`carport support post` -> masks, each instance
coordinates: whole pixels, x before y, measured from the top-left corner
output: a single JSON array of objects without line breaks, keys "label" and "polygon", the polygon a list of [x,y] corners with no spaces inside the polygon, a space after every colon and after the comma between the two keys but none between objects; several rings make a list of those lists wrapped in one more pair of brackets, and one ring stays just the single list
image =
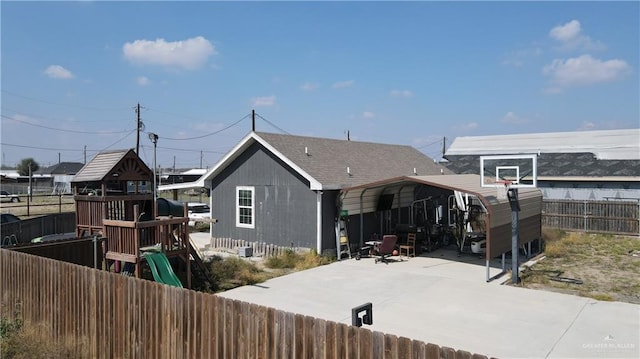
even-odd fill
[{"label": "carport support post", "polygon": [[519,281],[518,274],[519,266],[519,262],[518,229],[519,213],[520,209],[518,201],[518,188],[510,188],[507,193],[509,201],[511,206],[512,214],[512,283],[516,285]]}]

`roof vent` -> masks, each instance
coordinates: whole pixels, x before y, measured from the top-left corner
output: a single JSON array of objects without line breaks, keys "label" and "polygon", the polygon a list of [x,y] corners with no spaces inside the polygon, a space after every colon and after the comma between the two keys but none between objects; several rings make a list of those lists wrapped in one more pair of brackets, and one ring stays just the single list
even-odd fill
[{"label": "roof vent", "polygon": [[308,156],[310,156],[310,154],[308,150],[308,147],[305,146],[305,154]]},{"label": "roof vent", "polygon": [[441,175],[442,174],[444,174],[444,171],[442,167],[440,170]]},{"label": "roof vent", "polygon": [[413,174],[416,175],[417,175],[417,170],[414,166],[413,170]]},{"label": "roof vent", "polygon": [[352,175],[350,169],[349,165],[348,167],[347,165],[346,170],[348,175],[351,176]]}]

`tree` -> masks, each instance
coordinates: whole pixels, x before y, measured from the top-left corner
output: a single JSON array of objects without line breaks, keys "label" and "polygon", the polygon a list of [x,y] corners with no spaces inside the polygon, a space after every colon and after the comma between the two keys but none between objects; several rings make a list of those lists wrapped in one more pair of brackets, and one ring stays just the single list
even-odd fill
[{"label": "tree", "polygon": [[32,158],[25,158],[20,161],[16,168],[20,176],[28,176],[31,169],[31,173],[32,173],[36,171],[40,168],[38,163]]}]

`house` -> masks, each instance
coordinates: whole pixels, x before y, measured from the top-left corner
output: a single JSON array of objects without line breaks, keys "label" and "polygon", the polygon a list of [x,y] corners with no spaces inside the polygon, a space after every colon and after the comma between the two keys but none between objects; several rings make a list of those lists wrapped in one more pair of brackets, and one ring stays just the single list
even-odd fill
[{"label": "house", "polygon": [[480,174],[480,155],[537,154],[537,167],[538,187],[542,192],[545,200],[575,200],[586,201],[623,200],[640,201],[640,129],[631,129],[546,133],[460,137],[456,138],[445,154],[443,164],[449,169],[458,174]]},{"label": "house", "polygon": [[72,193],[71,188],[71,181],[74,175],[80,171],[84,165],[84,163],[78,162],[61,162],[57,164],[37,171],[37,173],[51,176],[53,188],[52,194],[68,194]]},{"label": "house", "polygon": [[260,242],[286,247],[314,248],[320,253],[336,254],[336,221],[340,214],[340,191],[345,188],[400,176],[452,174],[449,170],[410,146],[309,137],[258,132],[252,132],[244,138],[212,168],[196,182],[161,186],[159,190],[180,190],[196,187],[210,188],[210,205],[213,215],[219,222],[211,228],[212,241],[221,240]]}]

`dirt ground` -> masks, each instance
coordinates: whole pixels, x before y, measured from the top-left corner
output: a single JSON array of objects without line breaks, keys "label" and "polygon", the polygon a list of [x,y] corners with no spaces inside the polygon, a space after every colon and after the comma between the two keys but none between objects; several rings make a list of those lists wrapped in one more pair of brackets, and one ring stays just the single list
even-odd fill
[{"label": "dirt ground", "polygon": [[523,270],[521,277],[522,283],[525,287],[559,292],[594,298],[600,300],[617,301],[640,304],[640,238],[580,233],[559,233],[555,235],[548,235],[546,241],[545,252],[536,259],[534,265]]}]

